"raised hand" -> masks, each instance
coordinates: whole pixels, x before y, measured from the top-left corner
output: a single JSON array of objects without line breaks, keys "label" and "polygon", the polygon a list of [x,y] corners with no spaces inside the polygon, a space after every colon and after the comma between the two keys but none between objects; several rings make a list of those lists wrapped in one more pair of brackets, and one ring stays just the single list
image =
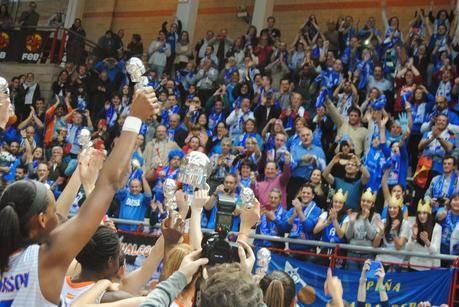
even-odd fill
[{"label": "raised hand", "polygon": [[241,241],[238,241],[239,246],[238,247],[238,253],[241,266],[241,270],[246,272],[250,274],[252,271],[255,261],[255,256],[253,251],[251,247],[245,242],[240,240]]},{"label": "raised hand", "polygon": [[93,188],[98,177],[99,172],[102,167],[105,160],[105,155],[102,151],[92,148],[82,151],[79,156],[78,164],[78,168],[81,182],[85,189],[86,194],[89,195]]},{"label": "raised hand", "polygon": [[148,87],[140,90],[136,92],[132,105],[131,110],[131,115],[140,119],[144,121],[152,114],[159,114],[159,104],[157,103],[157,99],[155,93],[153,89]]},{"label": "raised hand", "polygon": [[259,200],[255,199],[253,204],[251,207],[245,206],[240,209],[240,211],[241,227],[240,225],[241,232],[246,231],[250,229],[258,223],[260,219],[260,205]]},{"label": "raised hand", "polygon": [[207,184],[207,189],[199,189],[193,193],[193,197],[191,205],[192,210],[201,210],[204,206],[207,201],[208,201],[209,197],[209,189],[210,189]]},{"label": "raised hand", "polygon": [[169,251],[176,245],[181,241],[184,230],[185,222],[180,216],[178,212],[171,210],[168,217],[162,221],[161,226],[161,232],[164,238],[165,250],[165,255]]}]

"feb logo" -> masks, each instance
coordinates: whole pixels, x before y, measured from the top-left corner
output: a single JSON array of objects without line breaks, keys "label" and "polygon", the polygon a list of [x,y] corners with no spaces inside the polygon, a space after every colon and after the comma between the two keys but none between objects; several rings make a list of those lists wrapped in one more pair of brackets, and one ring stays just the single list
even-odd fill
[{"label": "feb logo", "polygon": [[3,51],[3,49],[6,49],[10,44],[10,36],[5,32],[0,32],[0,60],[4,60],[6,57],[6,51]]},{"label": "feb logo", "polygon": [[4,49],[8,47],[10,43],[10,38],[8,34],[9,33],[4,32],[0,32],[0,49]]},{"label": "feb logo", "polygon": [[32,53],[34,53],[41,49],[40,48],[42,44],[43,39],[41,35],[37,33],[33,33],[33,34],[28,35],[26,39],[26,51]]}]

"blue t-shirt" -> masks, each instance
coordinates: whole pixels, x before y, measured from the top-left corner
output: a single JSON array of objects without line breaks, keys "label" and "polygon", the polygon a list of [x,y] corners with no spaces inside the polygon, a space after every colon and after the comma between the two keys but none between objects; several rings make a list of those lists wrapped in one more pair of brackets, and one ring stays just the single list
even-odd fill
[{"label": "blue t-shirt", "polygon": [[[136,195],[131,194],[127,189],[123,189],[115,195],[116,199],[120,201],[120,209],[119,218],[122,219],[134,220],[139,221],[143,221],[145,216],[146,211],[152,199],[152,196],[147,196],[143,193]],[[133,225],[119,224],[118,227],[120,230],[131,231],[137,231],[138,225]]]}]

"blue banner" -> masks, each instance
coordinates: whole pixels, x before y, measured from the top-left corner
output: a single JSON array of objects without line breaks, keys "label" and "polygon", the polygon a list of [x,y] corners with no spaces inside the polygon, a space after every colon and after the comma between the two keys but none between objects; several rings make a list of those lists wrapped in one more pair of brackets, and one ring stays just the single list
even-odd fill
[{"label": "blue banner", "polygon": [[[453,271],[448,269],[438,269],[425,271],[397,273],[386,273],[385,280],[385,284],[389,300],[389,306],[396,307],[407,306],[415,306],[422,301],[430,301],[432,305],[440,305],[448,302],[448,297],[453,274]],[[284,271],[290,275],[296,284],[297,296],[297,304],[300,306],[319,306],[323,307],[331,298],[324,295],[324,284],[327,273],[327,267],[301,261],[287,257],[278,255],[273,253],[269,266],[269,271],[276,270]],[[344,299],[353,306],[357,306],[357,294],[361,272],[350,270],[333,269],[333,274],[341,279],[344,292]],[[375,291],[376,281],[367,280],[366,306],[379,306],[379,293]]]}]

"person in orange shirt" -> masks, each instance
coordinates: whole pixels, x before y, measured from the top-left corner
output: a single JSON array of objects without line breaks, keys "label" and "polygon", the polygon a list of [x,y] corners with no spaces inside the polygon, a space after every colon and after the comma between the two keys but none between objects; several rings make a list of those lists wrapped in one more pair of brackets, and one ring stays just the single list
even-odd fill
[{"label": "person in orange shirt", "polygon": [[[61,102],[59,96],[55,95],[55,100],[56,100],[55,104],[50,107],[46,112],[45,117],[45,125],[46,127],[44,139],[44,145],[49,146],[53,136],[60,127],[65,125],[66,118],[65,117],[65,110],[64,106]],[[64,99],[67,109],[69,115],[73,110],[73,109],[70,103],[70,93],[68,93]]]}]

